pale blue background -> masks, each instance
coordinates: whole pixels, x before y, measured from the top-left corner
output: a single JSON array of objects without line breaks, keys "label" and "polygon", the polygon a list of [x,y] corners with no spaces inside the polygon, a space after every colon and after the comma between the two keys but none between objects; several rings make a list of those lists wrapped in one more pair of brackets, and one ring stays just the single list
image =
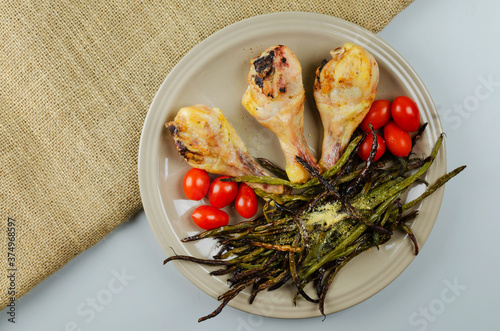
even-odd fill
[{"label": "pale blue background", "polygon": [[[76,258],[17,302],[16,325],[8,323],[5,309],[0,315],[0,330],[71,330],[72,321],[82,330],[277,330],[389,330],[498,330],[500,323],[499,305],[500,289],[498,278],[500,270],[497,248],[500,229],[498,194],[500,156],[497,136],[500,125],[500,2],[493,0],[417,0],[390,23],[379,35],[403,55],[420,75],[436,103],[447,138],[448,170],[467,163],[468,169],[447,186],[438,220],[422,252],[400,277],[379,293],[354,307],[327,317],[298,320],[283,320],[258,317],[227,307],[219,317],[200,324],[196,323],[199,317],[212,311],[219,304],[193,285],[172,265],[161,266],[165,255],[153,236],[143,212],[119,227],[101,242]],[[86,300],[98,296],[108,305],[91,309]],[[116,276],[123,273],[124,279]]]}]

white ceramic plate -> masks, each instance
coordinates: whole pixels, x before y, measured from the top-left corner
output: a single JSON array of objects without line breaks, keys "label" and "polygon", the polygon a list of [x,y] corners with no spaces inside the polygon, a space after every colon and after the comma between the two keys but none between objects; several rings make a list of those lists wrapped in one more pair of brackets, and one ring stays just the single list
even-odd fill
[{"label": "white ceramic plate", "polygon": [[[422,120],[430,124],[418,148],[427,154],[442,130],[436,109],[425,87],[415,72],[403,58],[385,42],[375,35],[355,25],[333,17],[310,13],[277,13],[247,19],[219,31],[196,46],[176,65],[162,85],[152,103],[143,128],[139,153],[139,184],[144,208],[152,230],[167,256],[171,256],[173,248],[177,254],[208,258],[215,253],[214,241],[208,240],[184,244],[179,240],[199,232],[189,217],[195,206],[206,202],[193,202],[185,199],[182,190],[182,178],[189,167],[176,151],[173,141],[163,124],[172,119],[181,107],[201,103],[220,108],[239,134],[253,156],[266,157],[283,166],[284,161],[278,142],[273,134],[259,125],[246,111],[241,104],[241,98],[246,88],[246,80],[250,60],[268,47],[277,44],[284,44],[294,51],[302,65],[306,96],[305,125],[304,129],[307,140],[315,151],[320,151],[322,126],[312,98],[312,87],[315,70],[324,58],[330,58],[329,51],[347,42],[359,43],[377,59],[380,69],[380,80],[377,98],[393,98],[399,95],[407,95],[414,99],[420,107]],[[356,258],[341,271],[330,289],[325,306],[325,313],[331,313],[350,307],[372,296],[393,281],[413,260],[413,247],[409,239],[401,235],[396,236],[379,250],[370,250]],[[299,299],[296,307],[292,303],[293,290],[287,286],[277,291],[260,293],[252,305],[248,304],[248,294],[244,292],[230,302],[231,306],[251,313],[278,318],[300,318],[320,316],[317,305]],[[192,263],[175,261],[175,265],[188,279],[209,295],[216,297],[228,289],[225,278],[208,276],[210,268]],[[420,245],[424,244],[437,217],[443,193],[441,189],[420,205],[420,214],[412,227]],[[426,175],[430,183],[445,173],[446,165],[444,144],[437,159]],[[408,195],[415,196],[424,191],[424,187],[415,187]],[[239,220],[234,211],[228,208],[233,224]],[[220,304],[214,301],[214,309]],[[200,316],[209,312],[200,311]]]}]

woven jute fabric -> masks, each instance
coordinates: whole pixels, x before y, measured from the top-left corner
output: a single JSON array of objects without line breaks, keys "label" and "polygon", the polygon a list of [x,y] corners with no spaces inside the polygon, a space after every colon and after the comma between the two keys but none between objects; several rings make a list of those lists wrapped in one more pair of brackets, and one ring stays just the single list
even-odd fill
[{"label": "woven jute fabric", "polygon": [[148,107],[160,85],[174,65],[195,45],[218,30],[237,21],[257,15],[282,11],[301,11],[322,13],[346,19],[377,33],[399,12],[413,0],[313,0],[170,1],[18,1],[0,1],[0,251],[0,309],[5,308],[11,297],[17,299],[81,252],[95,244],[118,225],[141,209],[137,171],[137,155],[141,130]]}]

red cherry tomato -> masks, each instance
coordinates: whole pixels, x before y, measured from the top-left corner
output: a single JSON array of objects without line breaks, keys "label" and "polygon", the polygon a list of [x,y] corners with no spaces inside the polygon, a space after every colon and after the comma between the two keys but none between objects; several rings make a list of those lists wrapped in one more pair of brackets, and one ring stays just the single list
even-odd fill
[{"label": "red cherry tomato", "polygon": [[193,168],[188,171],[184,177],[183,182],[183,189],[185,194],[188,199],[193,200],[201,200],[207,194],[210,184],[210,179],[206,171],[201,169]]},{"label": "red cherry tomato", "polygon": [[387,100],[375,100],[372,104],[367,114],[363,120],[360,124],[360,128],[367,133],[369,130],[368,124],[372,124],[374,131],[384,126],[389,120],[391,116],[391,102]]},{"label": "red cherry tomato", "polygon": [[257,198],[252,188],[242,182],[239,186],[238,193],[236,197],[235,204],[235,208],[239,215],[245,218],[249,218],[253,217],[256,213],[258,208],[258,203]]},{"label": "red cherry tomato", "polygon": [[222,208],[230,204],[236,198],[238,191],[238,184],[235,182],[228,182],[220,181],[220,179],[229,178],[229,176],[221,176],[212,181],[209,188],[208,193],[208,198],[211,205],[217,208]]},{"label": "red cherry tomato", "polygon": [[384,130],[384,136],[387,148],[393,155],[401,157],[405,157],[409,155],[412,147],[412,141],[410,136],[408,132],[402,129],[392,121],[390,121],[385,125]]},{"label": "red cherry tomato", "polygon": [[212,206],[208,205],[203,205],[196,208],[192,214],[192,218],[195,224],[199,227],[205,230],[208,230],[227,225],[229,221],[229,217],[227,213]]},{"label": "red cherry tomato", "polygon": [[[373,142],[373,136],[372,134],[368,134],[362,143],[359,149],[358,154],[361,159],[365,161],[367,161],[368,158],[371,151],[372,146]],[[377,148],[376,153],[374,159],[374,161],[376,161],[384,154],[386,149],[386,145],[384,140],[380,135],[376,134],[377,142]]]},{"label": "red cherry tomato", "polygon": [[420,123],[420,117],[419,110],[417,104],[413,100],[408,97],[404,96],[399,96],[395,98],[392,104],[391,110],[391,114],[396,124],[402,129],[408,132],[412,132],[418,130]]}]

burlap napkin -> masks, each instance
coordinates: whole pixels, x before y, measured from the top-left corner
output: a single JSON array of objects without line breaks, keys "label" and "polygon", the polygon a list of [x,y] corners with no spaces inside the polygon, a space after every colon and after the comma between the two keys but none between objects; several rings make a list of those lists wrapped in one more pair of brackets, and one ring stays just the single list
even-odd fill
[{"label": "burlap napkin", "polygon": [[[376,33],[413,0],[312,0],[169,1],[39,1],[1,1],[0,6],[0,171],[1,176],[0,199],[0,292],[0,309],[27,292],[78,254],[96,243],[117,226],[141,209],[137,175],[137,153],[142,124],[152,98],[169,71],[192,47],[221,28],[248,17],[278,11],[308,11],[336,16],[358,24]],[[14,286],[15,294],[7,292]]]}]

